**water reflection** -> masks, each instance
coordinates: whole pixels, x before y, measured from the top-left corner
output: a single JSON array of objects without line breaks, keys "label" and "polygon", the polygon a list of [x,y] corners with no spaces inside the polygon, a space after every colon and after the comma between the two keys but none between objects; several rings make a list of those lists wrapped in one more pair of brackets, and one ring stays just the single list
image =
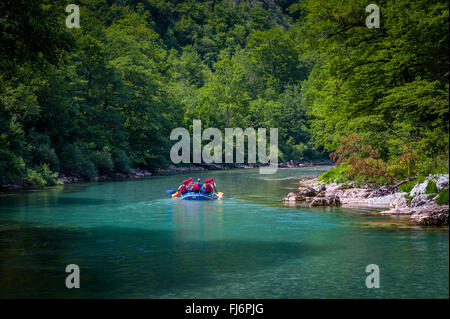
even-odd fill
[{"label": "water reflection", "polygon": [[172,230],[174,234],[175,242],[182,243],[188,240],[201,240],[205,241],[210,240],[218,240],[223,239],[223,207],[221,201],[191,201],[174,199],[169,201],[167,210],[172,219]]}]

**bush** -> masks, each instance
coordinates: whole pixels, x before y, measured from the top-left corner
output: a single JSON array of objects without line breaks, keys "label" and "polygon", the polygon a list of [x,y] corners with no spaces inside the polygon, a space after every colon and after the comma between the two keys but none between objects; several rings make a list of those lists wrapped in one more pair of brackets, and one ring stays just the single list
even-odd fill
[{"label": "bush", "polygon": [[449,204],[449,189],[444,189],[446,190],[441,190],[438,194],[438,199],[437,197],[436,203],[440,205]]},{"label": "bush", "polygon": [[426,176],[420,176],[412,180],[401,185],[400,185],[399,189],[401,192],[405,192],[410,193],[416,184],[419,184],[424,182],[426,178]]},{"label": "bush", "polygon": [[60,156],[59,155],[61,162],[61,168],[63,172],[70,173],[79,172],[81,168],[83,165],[84,158],[82,153],[75,145],[69,144],[70,145],[65,145],[62,149]]},{"label": "bush", "polygon": [[349,168],[343,164],[339,165],[341,166],[335,167],[322,174],[321,175],[318,179],[319,182],[324,183],[329,183],[334,182],[339,183],[343,183],[348,181],[348,178],[344,176],[344,172]]},{"label": "bush", "polygon": [[131,169],[130,165],[130,161],[128,157],[124,151],[121,150],[117,150],[112,153],[112,156],[114,164],[114,169],[117,171],[127,172]]},{"label": "bush", "polygon": [[107,151],[103,150],[104,151],[95,151],[90,155],[90,159],[95,166],[99,173],[108,173],[113,171],[114,165],[111,156]]},{"label": "bush", "polygon": [[33,156],[33,162],[36,164],[41,165],[45,163],[47,163],[48,164],[50,169],[54,171],[59,171],[60,169],[60,165],[58,156],[56,154],[52,148],[47,144],[40,144],[39,147],[35,149]]},{"label": "bush", "polygon": [[426,157],[422,158],[422,159],[419,166],[419,171],[421,175],[438,174],[443,174],[448,173],[449,167],[449,155],[448,150],[447,152],[443,154],[435,155],[432,157]]},{"label": "bush", "polygon": [[62,170],[66,173],[77,173],[86,177],[90,178],[90,179],[98,175],[96,167],[92,162],[92,161],[85,157],[83,153],[74,145],[69,144],[69,145],[64,146],[60,155],[61,165]]},{"label": "bush", "polygon": [[34,187],[42,187],[46,185],[46,181],[45,180],[40,173],[35,170],[31,169],[27,169],[27,172],[25,177],[24,180],[29,186]]},{"label": "bush", "polygon": [[98,176],[98,172],[95,166],[90,160],[86,159],[85,159],[82,164],[81,170],[80,174],[84,176],[90,178],[88,179],[92,179],[97,176]]},{"label": "bush", "polygon": [[382,151],[373,146],[363,142],[364,139],[358,134],[351,134],[339,139],[341,144],[334,152],[330,154],[331,159],[336,161],[336,164],[345,164],[348,168],[343,175],[360,184],[370,183],[379,185],[382,184],[388,184],[392,185],[403,182],[406,179],[417,174],[418,168],[418,162],[417,151],[413,149],[410,145],[405,145],[402,150],[402,154],[394,157],[389,160],[382,156]]},{"label": "bush", "polygon": [[410,193],[412,189],[413,189],[416,184],[417,183],[413,180],[408,182],[407,182],[401,185],[400,184],[399,190],[402,192]]},{"label": "bush", "polygon": [[14,183],[20,181],[25,176],[26,172],[25,168],[25,164],[22,158],[18,157],[11,152],[6,150],[0,149],[0,183],[5,184]]},{"label": "bush", "polygon": [[40,166],[33,169],[27,169],[26,175],[24,180],[29,186],[34,187],[40,187],[58,185],[63,183],[57,180],[58,174],[51,171],[48,164],[45,163]]},{"label": "bush", "polygon": [[432,194],[437,193],[437,191],[436,182],[432,180],[429,180],[426,187],[425,192],[425,194]]},{"label": "bush", "polygon": [[54,172],[51,171],[48,164],[45,163],[41,165],[37,170],[41,175],[44,180],[45,180],[46,184],[46,185],[50,186],[62,184],[63,183],[57,180],[58,176],[58,173]]}]

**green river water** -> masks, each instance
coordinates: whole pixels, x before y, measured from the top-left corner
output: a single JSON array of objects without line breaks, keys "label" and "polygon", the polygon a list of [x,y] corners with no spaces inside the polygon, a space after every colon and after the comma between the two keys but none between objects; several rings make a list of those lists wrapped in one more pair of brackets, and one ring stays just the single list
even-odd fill
[{"label": "green river water", "polygon": [[[0,298],[449,298],[449,228],[423,228],[412,225],[403,218],[377,215],[373,209],[287,207],[280,199],[297,187],[298,180],[305,176],[315,176],[330,167],[280,169],[274,175],[260,175],[257,169],[205,172],[154,177],[142,180],[69,185],[18,194],[0,196]],[[188,176],[204,178],[212,176],[225,196],[224,201],[185,201],[170,199],[165,193],[165,189],[173,189]],[[80,268],[80,289],[66,289],[65,266],[76,263]],[[370,264],[378,264],[380,271],[380,289],[367,289],[365,267]]]}]

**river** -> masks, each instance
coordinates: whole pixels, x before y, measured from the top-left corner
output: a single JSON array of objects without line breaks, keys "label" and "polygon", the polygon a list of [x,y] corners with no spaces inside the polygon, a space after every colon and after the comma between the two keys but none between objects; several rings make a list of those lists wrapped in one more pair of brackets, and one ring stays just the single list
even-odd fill
[{"label": "river", "polygon": [[[423,228],[412,225],[403,218],[377,215],[373,209],[287,207],[280,200],[295,187],[301,177],[317,175],[330,167],[311,168],[279,169],[274,175],[260,175],[257,169],[206,172],[161,176],[141,180],[67,185],[0,197],[0,298],[7,298],[449,298],[449,228]],[[168,198],[165,189],[174,189],[187,176],[206,178],[212,176],[225,196],[224,201],[182,201]],[[68,289],[65,285],[67,264],[77,264],[80,269],[80,288]],[[374,263],[380,268],[380,288],[366,288],[366,267]]]}]

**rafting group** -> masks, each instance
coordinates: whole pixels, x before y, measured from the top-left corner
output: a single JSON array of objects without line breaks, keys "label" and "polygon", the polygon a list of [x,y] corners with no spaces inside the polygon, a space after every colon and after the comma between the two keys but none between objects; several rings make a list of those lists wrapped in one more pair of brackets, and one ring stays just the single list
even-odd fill
[{"label": "rafting group", "polygon": [[217,187],[212,177],[209,179],[205,180],[203,184],[202,184],[200,179],[198,178],[194,184],[193,177],[183,181],[181,185],[178,187],[178,191],[173,193],[172,196],[174,198],[178,198],[184,200],[206,200],[223,199],[223,193],[217,191]]}]

